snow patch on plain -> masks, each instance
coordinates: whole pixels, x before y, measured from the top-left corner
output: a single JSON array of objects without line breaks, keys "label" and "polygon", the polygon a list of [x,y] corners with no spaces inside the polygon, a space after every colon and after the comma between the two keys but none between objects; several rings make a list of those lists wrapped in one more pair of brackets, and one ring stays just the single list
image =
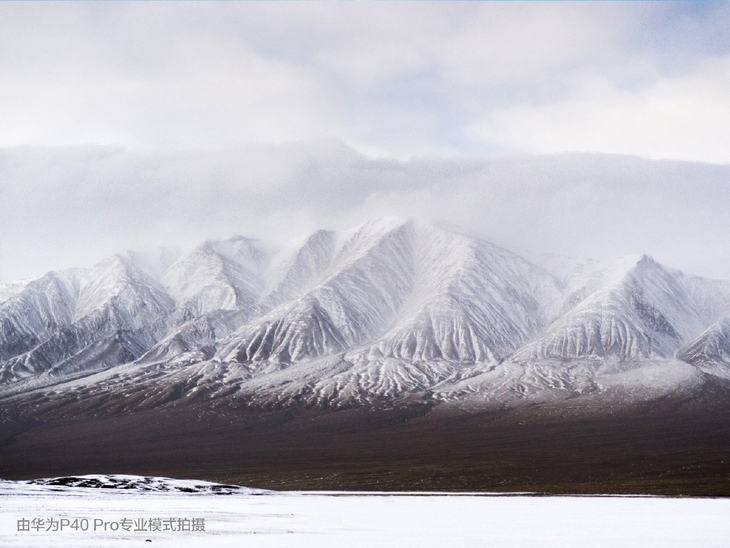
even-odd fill
[{"label": "snow patch on plain", "polygon": [[[228,496],[194,495],[184,493],[107,489],[65,488],[16,482],[0,482],[0,545],[7,547],[71,547],[126,546],[136,543],[154,546],[184,547],[201,545],[271,547],[420,547],[542,547],[589,546],[601,548],[660,546],[668,548],[692,546],[724,548],[730,535],[730,499],[718,499],[582,496],[578,497],[484,496],[433,494],[426,496],[415,495],[279,492],[275,496],[238,494]],[[84,518],[108,521],[177,517],[205,519],[205,532],[123,532],[98,531],[53,533],[16,531],[18,519],[46,518]]]}]

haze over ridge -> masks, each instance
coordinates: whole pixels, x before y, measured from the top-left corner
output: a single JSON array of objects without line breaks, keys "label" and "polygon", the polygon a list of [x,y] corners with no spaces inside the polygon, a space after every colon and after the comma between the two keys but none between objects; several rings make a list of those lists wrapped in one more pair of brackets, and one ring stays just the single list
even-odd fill
[{"label": "haze over ridge", "polygon": [[687,272],[719,278],[730,278],[730,246],[725,242],[730,229],[726,206],[730,201],[730,166],[644,159],[622,155],[574,154],[511,157],[499,159],[416,157],[404,161],[366,156],[336,140],[314,142],[250,146],[218,151],[143,152],[117,147],[25,147],[0,150],[0,172],[4,176],[0,194],[0,282],[37,276],[51,269],[90,264],[126,248],[138,249],[162,244],[188,247],[207,238],[227,237],[235,233],[270,240],[295,240],[318,228],[343,228],[378,216],[392,215],[448,224],[529,255],[551,253],[599,259],[643,252]]}]

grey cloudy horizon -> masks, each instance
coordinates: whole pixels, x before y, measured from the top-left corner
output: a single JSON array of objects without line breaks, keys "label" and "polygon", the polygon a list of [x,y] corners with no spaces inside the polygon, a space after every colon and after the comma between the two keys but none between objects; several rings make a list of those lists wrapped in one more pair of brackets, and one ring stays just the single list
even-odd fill
[{"label": "grey cloudy horizon", "polygon": [[297,241],[319,228],[344,229],[377,217],[390,216],[447,224],[530,257],[544,253],[599,259],[644,253],[688,273],[730,279],[730,254],[727,206],[730,202],[730,166],[670,161],[657,161],[628,156],[585,154],[522,156],[494,160],[423,157],[404,161],[366,156],[336,140],[278,145],[255,145],[223,151],[143,153],[116,147],[30,148],[0,149],[0,221],[3,225],[0,241],[0,281],[39,275],[48,270],[88,265],[114,253],[170,245],[188,248],[206,239],[225,238],[237,234],[278,242]]},{"label": "grey cloudy horizon", "polygon": [[[452,223],[513,249],[600,257],[645,252],[691,273],[730,278],[727,212],[730,196],[730,3],[325,3],[98,3],[0,3],[0,282],[39,275],[48,270],[88,264],[123,249],[183,243],[236,234],[287,239],[321,227],[341,228],[374,216],[395,215]],[[614,154],[629,156],[575,155],[571,153]]]},{"label": "grey cloudy horizon", "polygon": [[0,146],[106,144],[157,150],[222,147],[328,138],[341,140],[363,153],[402,158],[423,154],[488,156],[510,154],[577,152],[623,153],[649,157],[730,163],[730,6],[726,3],[386,3],[382,2],[298,3],[131,3],[3,3],[0,7]]}]

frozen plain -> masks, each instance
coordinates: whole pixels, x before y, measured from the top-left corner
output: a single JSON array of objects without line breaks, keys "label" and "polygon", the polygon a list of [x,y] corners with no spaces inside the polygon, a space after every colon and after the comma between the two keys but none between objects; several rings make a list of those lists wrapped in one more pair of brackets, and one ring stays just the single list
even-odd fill
[{"label": "frozen plain", "polygon": [[[725,547],[730,537],[730,499],[579,496],[550,497],[521,495],[340,493],[334,492],[263,492],[249,490],[227,495],[46,486],[0,481],[0,545],[6,547],[63,546],[259,546],[434,547],[438,546],[551,547],[581,546],[604,547],[684,546]],[[128,518],[172,517],[205,518],[205,532],[113,532],[109,531],[17,532],[18,519],[36,517],[99,519],[110,522]]]}]

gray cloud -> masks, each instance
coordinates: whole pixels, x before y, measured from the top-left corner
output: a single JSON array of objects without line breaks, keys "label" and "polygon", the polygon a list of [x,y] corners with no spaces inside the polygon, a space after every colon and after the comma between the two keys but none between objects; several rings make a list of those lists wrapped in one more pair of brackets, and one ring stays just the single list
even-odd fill
[{"label": "gray cloud", "polygon": [[[130,3],[0,3],[0,230],[0,280],[38,274],[46,270],[88,262],[123,248],[170,243],[183,244],[236,232],[284,239],[321,226],[345,226],[369,217],[391,214],[451,222],[511,247],[595,256],[645,251],[689,271],[730,278],[727,238],[728,173],[730,158],[730,5],[723,3]],[[720,165],[641,161],[625,157],[579,156],[530,157],[521,155],[571,152],[599,152],[716,163]],[[470,160],[513,155],[515,160]]]},{"label": "gray cloud", "polygon": [[730,99],[725,91],[730,60],[730,8],[725,4],[631,4],[359,3],[182,3],[3,4],[0,8],[0,145],[116,144],[156,150],[237,146],[252,142],[280,142],[335,137],[362,151],[404,158],[414,154],[492,154],[579,151],[616,152],[648,156],[721,162],[730,162]]},{"label": "gray cloud", "polygon": [[337,142],[323,141],[305,144],[261,145],[209,152],[143,153],[113,147],[23,148],[0,150],[0,230],[0,280],[39,274],[48,269],[85,264],[122,249],[174,244],[187,247],[207,237],[224,237],[236,233],[265,238],[282,239],[299,238],[320,227],[342,228],[376,216],[393,215],[449,223],[516,250],[531,253],[549,252],[598,258],[646,252],[667,263],[695,273],[730,278],[727,205],[730,201],[730,166],[647,160],[624,156],[566,155],[510,158],[499,160],[417,158],[406,161],[367,157]]}]

